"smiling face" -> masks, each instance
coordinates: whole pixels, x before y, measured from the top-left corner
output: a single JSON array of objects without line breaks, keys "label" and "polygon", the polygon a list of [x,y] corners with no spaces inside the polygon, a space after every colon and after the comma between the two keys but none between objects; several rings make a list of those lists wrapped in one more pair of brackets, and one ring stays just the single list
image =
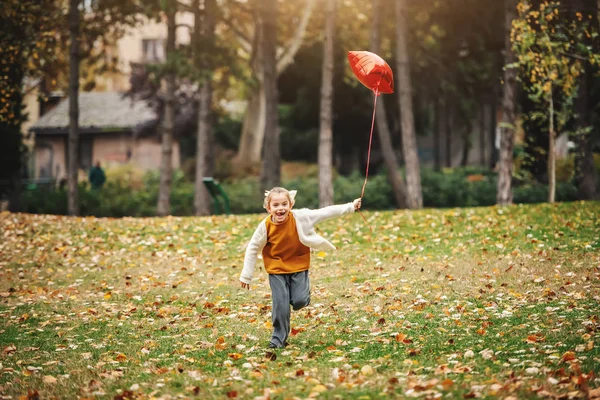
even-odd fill
[{"label": "smiling face", "polygon": [[273,193],[270,198],[270,200],[266,208],[269,213],[270,213],[272,221],[276,224],[280,224],[286,221],[287,218],[292,207],[289,197],[286,193]]}]

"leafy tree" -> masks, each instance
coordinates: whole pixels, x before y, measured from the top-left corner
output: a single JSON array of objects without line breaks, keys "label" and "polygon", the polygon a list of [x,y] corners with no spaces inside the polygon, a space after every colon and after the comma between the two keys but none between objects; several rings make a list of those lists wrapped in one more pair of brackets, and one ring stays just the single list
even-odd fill
[{"label": "leafy tree", "polygon": [[23,102],[26,78],[32,81],[39,79],[54,61],[56,48],[58,44],[56,36],[49,33],[58,28],[62,15],[62,11],[56,2],[42,2],[35,0],[4,0],[0,9],[0,20],[3,26],[0,38],[0,95],[0,147],[3,153],[0,159],[0,198],[12,194],[10,205],[13,209],[17,208],[20,179],[24,164],[25,147],[22,142],[21,125],[28,118],[23,109]]},{"label": "leafy tree", "polygon": [[[70,92],[70,121],[77,120],[77,104],[79,77],[78,72],[82,59],[88,64],[106,65],[107,59],[102,49],[124,34],[124,27],[135,23],[139,9],[137,1],[123,2],[116,0],[98,0],[87,3],[71,0],[67,2],[60,0],[37,1],[33,0],[7,0],[2,3],[2,19],[5,24],[0,40],[1,72],[10,72],[3,75],[10,78],[0,82],[0,122],[12,126],[10,136],[14,151],[10,152],[13,160],[6,169],[2,168],[3,173],[10,175],[15,183],[14,174],[21,169],[20,138],[12,135],[20,135],[20,126],[26,117],[22,112],[24,79],[41,79],[40,85],[43,89],[59,87],[64,88],[64,71],[70,71],[69,86],[74,91]],[[71,122],[69,145],[69,213],[78,214],[76,186],[77,162],[77,127],[75,122]],[[68,53],[63,52],[64,47],[70,49]]]},{"label": "leafy tree", "polygon": [[[573,101],[578,89],[578,80],[585,66],[581,61],[590,57],[594,63],[598,63],[600,56],[584,46],[577,48],[574,43],[583,42],[584,33],[575,20],[570,23],[566,18],[560,18],[560,1],[546,1],[534,6],[530,1],[522,0],[518,5],[519,17],[513,21],[512,33],[513,49],[518,56],[517,62],[508,67],[521,66],[524,72],[524,85],[533,101],[544,104],[547,113],[549,145],[548,150],[548,159],[549,203],[555,202],[556,183],[555,168],[556,159],[555,140],[557,135],[566,125],[572,112]],[[558,95],[562,99],[560,109],[555,106]],[[544,117],[539,115],[532,115],[533,119]]]}]

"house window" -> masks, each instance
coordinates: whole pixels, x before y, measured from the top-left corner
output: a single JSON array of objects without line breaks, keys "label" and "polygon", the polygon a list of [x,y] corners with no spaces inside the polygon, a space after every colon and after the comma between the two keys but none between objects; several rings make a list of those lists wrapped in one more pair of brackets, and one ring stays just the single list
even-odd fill
[{"label": "house window", "polygon": [[80,138],[79,155],[79,160],[80,168],[85,170],[89,169],[92,165],[92,147],[93,142],[91,138]]},{"label": "house window", "polygon": [[165,61],[165,39],[143,39],[142,42],[143,58],[143,62],[150,63],[157,63]]},{"label": "house window", "polygon": [[[92,160],[93,156],[92,152],[93,148],[93,139],[89,137],[84,137],[80,136],[78,147],[78,157],[79,169],[85,170],[89,169],[92,165]],[[70,144],[68,140],[68,136],[65,136],[65,168],[68,169],[69,161],[69,152]]]}]

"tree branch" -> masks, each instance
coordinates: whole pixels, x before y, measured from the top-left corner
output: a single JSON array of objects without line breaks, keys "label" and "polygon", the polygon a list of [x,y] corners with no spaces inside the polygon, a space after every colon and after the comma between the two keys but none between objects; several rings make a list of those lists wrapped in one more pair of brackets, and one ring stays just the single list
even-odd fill
[{"label": "tree branch", "polygon": [[231,19],[224,18],[223,20],[228,27],[233,31],[237,40],[242,48],[246,53],[250,54],[252,51],[251,39],[241,30],[235,25]]},{"label": "tree branch", "polygon": [[281,57],[278,59],[276,69],[276,75],[278,75],[291,64],[301,45],[309,21],[316,2],[316,0],[307,0],[307,4],[305,8],[299,24],[288,48],[283,51]]},{"label": "tree branch", "polygon": [[575,59],[581,60],[583,61],[587,61],[588,59],[584,57],[575,54],[565,53],[561,52],[560,55]]}]

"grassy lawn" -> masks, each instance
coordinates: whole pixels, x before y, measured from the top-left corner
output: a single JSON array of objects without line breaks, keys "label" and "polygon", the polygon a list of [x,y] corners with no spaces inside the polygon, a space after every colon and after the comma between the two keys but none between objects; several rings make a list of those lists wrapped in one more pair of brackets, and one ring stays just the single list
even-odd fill
[{"label": "grassy lawn", "polygon": [[428,398],[594,398],[600,394],[600,206],[598,202],[489,208],[380,212],[364,212],[372,231],[357,213],[319,225],[320,232],[339,248],[333,253],[313,253],[311,271],[312,305],[292,315],[291,346],[271,352],[266,347],[270,336],[270,293],[266,272],[258,267],[251,292],[238,287],[245,245],[263,215],[195,218],[106,219],[0,214],[0,399],[38,398],[323,398],[327,399]]}]

